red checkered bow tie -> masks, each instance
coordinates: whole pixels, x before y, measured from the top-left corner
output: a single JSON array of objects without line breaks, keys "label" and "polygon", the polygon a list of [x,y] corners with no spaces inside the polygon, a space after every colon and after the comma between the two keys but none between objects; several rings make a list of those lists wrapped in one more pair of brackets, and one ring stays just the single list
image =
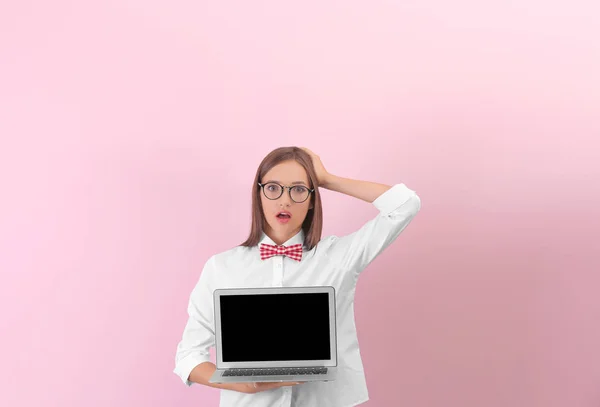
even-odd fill
[{"label": "red checkered bow tie", "polygon": [[260,245],[260,251],[261,259],[263,260],[267,259],[276,255],[284,255],[301,262],[302,254],[302,244],[294,244],[286,247],[282,245],[278,246],[262,243]]}]

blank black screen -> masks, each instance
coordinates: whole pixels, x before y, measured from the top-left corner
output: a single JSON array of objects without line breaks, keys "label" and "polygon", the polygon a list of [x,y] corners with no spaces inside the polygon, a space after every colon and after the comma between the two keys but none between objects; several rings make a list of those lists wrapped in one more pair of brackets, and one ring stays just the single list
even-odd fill
[{"label": "blank black screen", "polygon": [[224,362],[281,361],[327,359],[331,358],[331,345],[329,335],[329,302],[328,293],[290,293],[280,294],[222,295],[220,299],[221,320],[222,356]]}]

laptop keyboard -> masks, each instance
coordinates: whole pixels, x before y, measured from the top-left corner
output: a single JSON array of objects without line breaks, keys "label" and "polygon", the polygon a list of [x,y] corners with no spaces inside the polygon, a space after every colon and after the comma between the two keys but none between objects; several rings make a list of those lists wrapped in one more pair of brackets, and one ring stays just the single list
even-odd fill
[{"label": "laptop keyboard", "polygon": [[254,368],[234,368],[226,369],[222,376],[252,376],[275,375],[302,375],[325,374],[327,373],[327,367],[308,367],[306,368],[264,368],[260,369]]}]

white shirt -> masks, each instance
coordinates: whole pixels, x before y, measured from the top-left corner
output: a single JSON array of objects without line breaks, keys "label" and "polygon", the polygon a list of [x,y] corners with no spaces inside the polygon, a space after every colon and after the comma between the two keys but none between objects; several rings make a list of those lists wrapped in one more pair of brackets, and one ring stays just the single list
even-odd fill
[{"label": "white shirt", "polygon": [[[380,211],[377,215],[353,233],[340,237],[333,235],[321,239],[312,250],[303,250],[301,262],[279,255],[261,261],[258,246],[248,247],[239,246],[212,256],[208,259],[190,296],[188,308],[189,317],[176,353],[175,372],[188,387],[194,383],[187,380],[193,368],[202,362],[210,361],[209,348],[215,346],[213,307],[213,291],[218,288],[308,286],[325,285],[336,287],[336,318],[338,345],[338,375],[336,380],[328,382],[307,382],[293,386],[286,386],[250,394],[221,388],[220,407],[313,407],[317,406],[340,407],[350,407],[366,402],[369,398],[357,336],[354,318],[354,296],[358,276],[381,252],[393,242],[411,221],[421,208],[420,197],[403,183],[392,186],[371,203]],[[302,230],[283,244],[289,245],[303,242],[305,234]],[[267,235],[263,233],[261,243],[275,244]],[[248,317],[269,318],[268,314]]]}]

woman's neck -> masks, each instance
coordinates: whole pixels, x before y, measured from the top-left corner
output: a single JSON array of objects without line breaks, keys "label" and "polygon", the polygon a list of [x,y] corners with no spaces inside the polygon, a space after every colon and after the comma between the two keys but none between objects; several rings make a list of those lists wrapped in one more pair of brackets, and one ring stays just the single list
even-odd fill
[{"label": "woman's neck", "polygon": [[277,245],[281,245],[283,244],[300,232],[300,228],[287,234],[281,233],[283,232],[278,233],[272,229],[270,228],[267,230],[265,230],[265,234]]}]

